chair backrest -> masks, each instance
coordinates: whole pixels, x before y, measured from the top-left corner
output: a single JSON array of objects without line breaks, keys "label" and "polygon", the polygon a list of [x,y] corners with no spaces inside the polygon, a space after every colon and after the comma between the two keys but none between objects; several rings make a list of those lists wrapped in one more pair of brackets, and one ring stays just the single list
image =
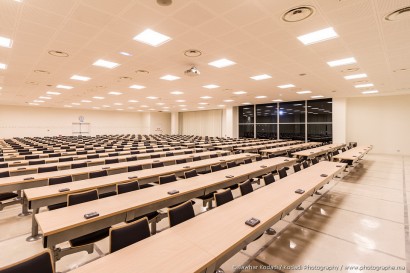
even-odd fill
[{"label": "chair backrest", "polygon": [[138,181],[131,181],[133,182],[129,182],[121,183],[116,185],[118,195],[119,194],[120,194],[133,191],[138,190],[140,189]]},{"label": "chair backrest", "polygon": [[4,171],[6,172],[0,172],[0,178],[9,177],[10,177],[10,172],[8,171]]},{"label": "chair backrest", "polygon": [[113,158],[115,159],[105,159],[105,164],[110,164],[119,163],[119,159],[117,158]]},{"label": "chair backrest", "polygon": [[241,190],[241,195],[245,195],[250,193],[253,192],[252,182],[249,180],[248,180],[244,182],[239,184],[240,192]]},{"label": "chair backrest", "polygon": [[71,169],[82,168],[89,166],[87,164],[87,162],[83,162],[81,163],[72,163],[71,165]]},{"label": "chair backrest", "polygon": [[67,200],[68,206],[74,205],[82,203],[91,201],[99,199],[98,198],[98,193],[96,189],[95,189],[93,190],[92,190],[80,193],[73,194],[69,194],[67,197]]},{"label": "chair backrest", "polygon": [[216,154],[212,154],[211,153],[210,158],[217,158],[219,156]]},{"label": "chair backrest", "polygon": [[318,159],[317,158],[313,158],[311,161],[314,166],[315,164],[319,163]]},{"label": "chair backrest", "polygon": [[53,263],[52,260],[51,253],[49,250],[45,250],[31,257],[13,264],[2,268],[0,268],[0,273],[31,273],[35,272],[48,273],[54,273]]},{"label": "chair backrest", "polygon": [[340,154],[339,153],[339,151],[337,150],[333,152],[333,156]]},{"label": "chair backrest", "polygon": [[221,164],[216,164],[218,165],[212,165],[210,166],[211,170],[211,172],[215,172],[218,171],[223,170],[223,168]]},{"label": "chair backrest", "polygon": [[259,155],[257,158],[256,156],[256,161],[261,161],[262,159],[261,155],[260,157]]},{"label": "chair backrest", "polygon": [[54,154],[49,154],[49,158],[60,157],[61,155],[61,153],[52,153]]},{"label": "chair backrest", "polygon": [[172,227],[190,219],[194,217],[195,217],[195,215],[193,207],[191,200],[188,201],[178,206],[171,208],[169,208],[168,213],[168,217],[170,225],[170,227]]},{"label": "chair backrest", "polygon": [[136,165],[132,166],[128,166],[127,168],[127,172],[139,171],[143,169],[142,166],[143,165]]},{"label": "chair backrest", "polygon": [[194,162],[195,161],[200,161],[201,159],[201,157],[200,156],[196,156],[192,158]]},{"label": "chair backrest", "polygon": [[164,184],[177,181],[176,175],[174,174],[170,174],[172,175],[160,176],[159,179],[159,184]]},{"label": "chair backrest", "polygon": [[69,176],[57,177],[48,178],[50,179],[48,181],[49,185],[53,185],[65,183],[72,182],[73,180],[71,175],[67,175]]},{"label": "chair backrest", "polygon": [[117,153],[109,153],[108,156],[110,157],[114,157],[119,155],[119,153],[115,152]]},{"label": "chair backrest", "polygon": [[268,154],[268,158],[273,158],[277,156],[274,154]]},{"label": "chair backrest", "polygon": [[291,158],[292,156],[293,158],[292,153],[291,151],[290,151],[285,152],[287,153],[287,156]]},{"label": "chair backrest", "polygon": [[295,173],[299,171],[301,171],[301,164],[296,164],[292,166],[294,167],[293,168]]},{"label": "chair backrest", "polygon": [[342,152],[346,152],[346,148],[342,148]]},{"label": "chair backrest", "polygon": [[157,154],[149,156],[152,158],[150,159],[156,158],[160,158],[161,157],[160,154]]},{"label": "chair backrest", "polygon": [[[167,152],[166,155],[166,157],[173,156],[174,156],[174,153],[172,152]],[[165,150],[165,149],[164,148],[164,150]]]},{"label": "chair backrest", "polygon": [[87,151],[83,150],[85,151],[77,151],[76,154],[78,155],[82,155],[87,154]]},{"label": "chair backrest", "polygon": [[38,169],[38,173],[42,173],[49,172],[57,171],[58,170],[57,166],[51,166],[49,167],[39,167]]},{"label": "chair backrest", "polygon": [[136,156],[132,156],[130,157],[126,157],[126,161],[128,162],[133,161],[137,161],[138,160]]},{"label": "chair backrest", "polygon": [[252,163],[252,159],[248,158],[244,160],[244,164],[248,164]]},{"label": "chair backrest", "polygon": [[272,173],[269,174],[264,176],[263,177],[265,184],[266,185],[268,185],[275,182],[275,179]]},{"label": "chair backrest", "polygon": [[87,155],[87,159],[92,159],[99,158],[99,154],[90,154],[92,155]]},{"label": "chair backrest", "polygon": [[154,162],[156,163],[152,163],[152,168],[164,167],[164,163],[162,162]]},{"label": "chair backrest", "polygon": [[137,151],[131,151],[132,156],[134,154],[140,154],[140,151],[136,150]]},{"label": "chair backrest", "polygon": [[138,220],[134,222],[118,227],[110,227],[110,254],[121,249],[151,236],[150,232],[148,220],[145,216],[144,218]]},{"label": "chair backrest", "polygon": [[307,161],[303,161],[302,164],[303,168],[305,169],[309,167],[309,165]]},{"label": "chair backrest", "polygon": [[237,167],[238,166],[236,162],[234,161],[230,161],[232,162],[227,162],[227,167],[230,168]]},{"label": "chair backrest", "polygon": [[9,166],[9,164],[7,163],[1,163],[0,166],[0,168],[8,168]]},{"label": "chair backrest", "polygon": [[182,164],[187,163],[187,159],[176,159],[176,164]]},{"label": "chair backrest", "polygon": [[286,168],[281,168],[283,169],[278,170],[278,172],[280,179],[281,179],[287,176]]},{"label": "chair backrest", "polygon": [[229,189],[227,189],[223,191],[214,193],[214,197],[216,204],[216,206],[220,206],[224,204],[233,200],[234,199],[233,196],[231,189],[227,188]]},{"label": "chair backrest", "polygon": [[67,157],[65,158],[59,158],[59,162],[66,162],[73,161],[73,158],[71,157]]},{"label": "chair backrest", "polygon": [[34,161],[29,161],[29,165],[36,165],[45,164],[45,160],[38,160]]},{"label": "chair backrest", "polygon": [[191,178],[197,176],[198,176],[197,172],[194,168],[193,170],[188,171],[184,173],[185,180],[186,179]]},{"label": "chair backrest", "polygon": [[154,152],[154,149],[148,149],[147,148],[146,153],[150,153]]},{"label": "chair backrest", "polygon": [[38,155],[27,155],[29,156],[25,156],[25,160],[38,159],[41,157]]},{"label": "chair backrest", "polygon": [[190,151],[185,151],[184,154],[192,154],[194,152]]},{"label": "chair backrest", "polygon": [[102,171],[97,171],[89,173],[89,179],[97,178],[100,177],[107,176],[108,174],[106,170],[100,170]]}]

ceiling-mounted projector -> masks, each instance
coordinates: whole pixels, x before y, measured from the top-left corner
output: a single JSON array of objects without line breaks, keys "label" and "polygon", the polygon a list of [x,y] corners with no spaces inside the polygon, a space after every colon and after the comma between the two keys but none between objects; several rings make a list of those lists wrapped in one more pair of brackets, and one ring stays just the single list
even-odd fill
[{"label": "ceiling-mounted projector", "polygon": [[185,75],[192,77],[200,75],[200,71],[194,66],[184,72]]}]

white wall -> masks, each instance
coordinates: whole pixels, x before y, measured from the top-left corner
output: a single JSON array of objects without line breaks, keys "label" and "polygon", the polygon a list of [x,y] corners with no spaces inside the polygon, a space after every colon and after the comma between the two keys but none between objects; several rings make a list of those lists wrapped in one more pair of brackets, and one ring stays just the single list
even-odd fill
[{"label": "white wall", "polygon": [[180,113],[179,118],[180,130],[179,130],[181,134],[193,135],[206,136],[215,136],[222,137],[222,123],[223,115],[222,110],[209,110],[207,111],[198,111],[184,112]]},{"label": "white wall", "polygon": [[347,142],[353,141],[357,141],[358,145],[363,144],[370,144],[374,145],[374,153],[401,154],[410,155],[410,144],[409,140],[410,132],[410,95],[404,96],[384,96],[356,98],[347,98],[346,113],[346,130]]},{"label": "white wall", "polygon": [[154,113],[150,113],[150,134],[170,134],[171,132],[171,115],[170,113],[166,113],[152,112]]},{"label": "white wall", "polygon": [[[113,111],[98,111],[75,109],[65,109],[53,108],[10,106],[0,105],[0,138],[31,136],[44,136],[67,135],[72,135],[72,122],[78,122],[78,116],[84,116],[84,122],[91,123],[90,135],[105,134],[121,134],[134,133],[147,134],[151,133],[151,125],[154,126],[153,131],[159,126],[162,130],[164,134],[170,133],[170,119],[168,123],[167,122],[170,117],[170,113],[136,113]],[[152,118],[151,123],[151,114],[154,114]]]}]

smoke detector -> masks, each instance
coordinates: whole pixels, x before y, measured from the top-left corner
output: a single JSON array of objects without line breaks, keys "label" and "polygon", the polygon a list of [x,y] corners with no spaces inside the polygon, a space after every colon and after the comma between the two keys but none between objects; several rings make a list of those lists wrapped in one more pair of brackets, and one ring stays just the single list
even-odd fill
[{"label": "smoke detector", "polygon": [[184,72],[185,75],[192,77],[198,76],[200,75],[200,71],[194,66],[192,66],[192,67]]}]

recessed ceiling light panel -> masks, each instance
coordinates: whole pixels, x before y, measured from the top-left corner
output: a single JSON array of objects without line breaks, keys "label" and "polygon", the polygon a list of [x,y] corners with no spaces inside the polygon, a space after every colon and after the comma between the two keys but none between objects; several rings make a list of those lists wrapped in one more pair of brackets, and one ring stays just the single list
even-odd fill
[{"label": "recessed ceiling light panel", "polygon": [[160,78],[161,79],[171,81],[177,80],[181,78],[176,76],[170,75],[166,75]]},{"label": "recessed ceiling light panel", "polygon": [[89,77],[77,75],[73,75],[70,79],[82,81],[88,81],[92,78]]},{"label": "recessed ceiling light panel", "polygon": [[230,60],[226,59],[221,59],[208,63],[208,65],[213,66],[219,68],[221,68],[229,66],[236,64],[236,63]]},{"label": "recessed ceiling light panel", "polygon": [[263,75],[258,75],[250,77],[251,79],[256,80],[263,80],[267,79],[272,78],[271,76],[266,74],[261,74]]},{"label": "recessed ceiling light panel", "polygon": [[313,32],[297,37],[297,39],[303,43],[305,45],[309,45],[320,42],[336,38],[338,37],[338,35],[332,27],[331,27]]},{"label": "recessed ceiling light panel", "polygon": [[327,62],[327,64],[331,67],[333,67],[345,65],[356,63],[356,59],[354,57],[350,57],[350,58],[341,59]]},{"label": "recessed ceiling light panel", "polygon": [[163,34],[157,32],[150,29],[147,29],[142,32],[134,37],[133,39],[136,41],[147,44],[152,46],[157,47],[171,40],[171,38]]},{"label": "recessed ceiling light panel", "polygon": [[360,74],[348,75],[344,77],[347,80],[358,79],[367,77],[367,74],[363,73]]},{"label": "recessed ceiling light panel", "polygon": [[118,67],[120,64],[113,62],[101,59],[98,60],[92,64],[95,66],[96,66],[112,69]]}]

